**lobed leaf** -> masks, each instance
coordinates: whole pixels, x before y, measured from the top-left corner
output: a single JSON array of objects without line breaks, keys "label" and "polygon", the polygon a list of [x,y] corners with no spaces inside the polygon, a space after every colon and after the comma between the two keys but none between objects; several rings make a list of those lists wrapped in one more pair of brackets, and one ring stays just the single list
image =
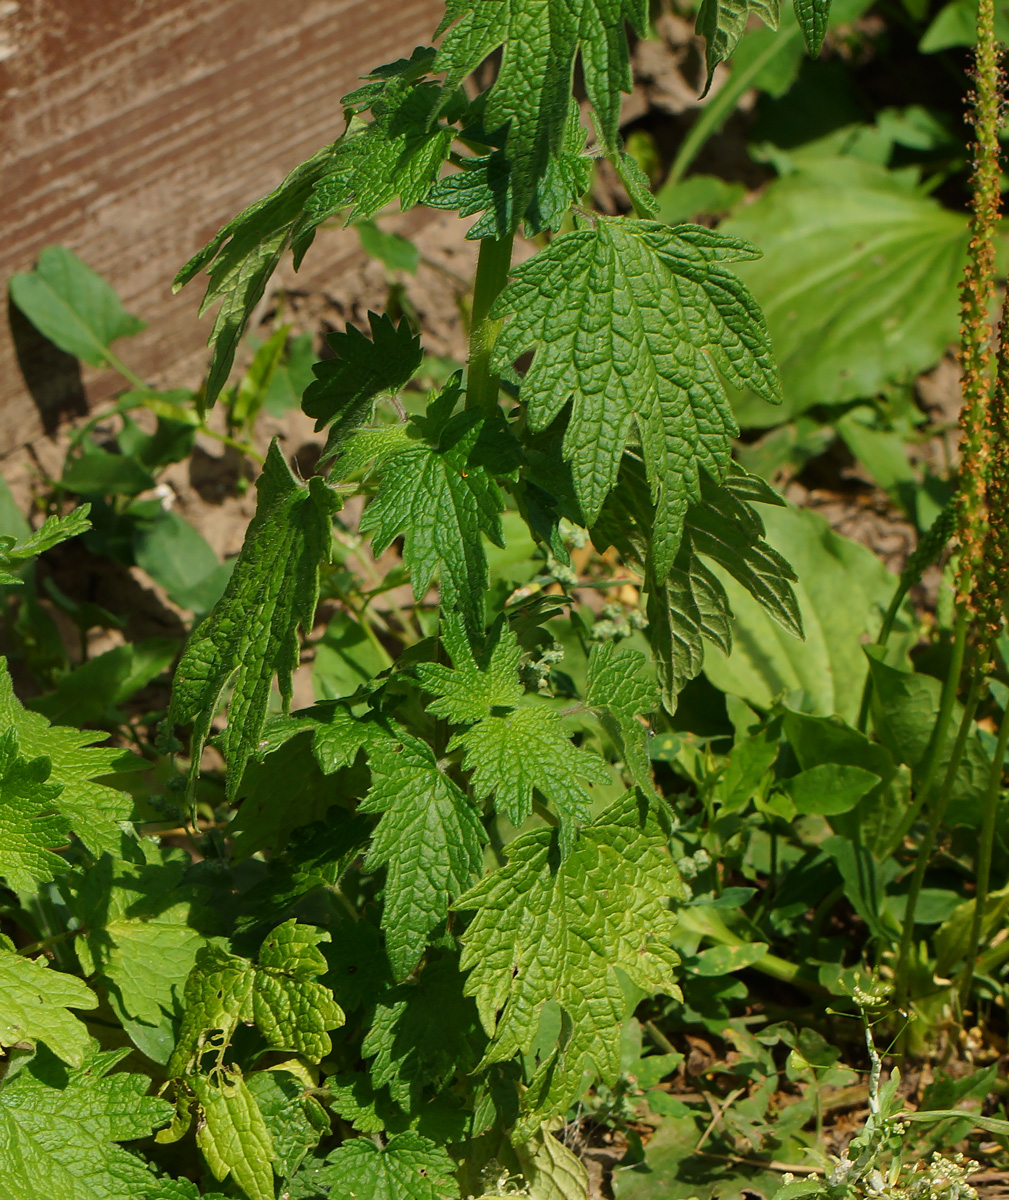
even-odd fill
[{"label": "lobed leaf", "polygon": [[670,563],[678,545],[688,502],[701,500],[702,471],[719,481],[729,467],[731,439],[737,430],[719,372],[738,387],[749,385],[770,402],[781,398],[764,319],[752,296],[724,264],[757,256],[750,244],[690,225],[671,229],[653,222],[599,217],[596,227],[562,235],[536,256],[512,270],[513,278],[492,309],[492,317],[506,319],[493,354],[500,369],[532,350],[535,355],[520,387],[532,431],[543,430],[572,402],[563,444],[564,458],[570,461],[576,494],[588,521],[593,523],[617,481],[623,451],[637,431],[656,509],[653,531],[658,552]]},{"label": "lobed leaf", "polygon": [[483,1063],[506,1061],[517,1053],[531,1053],[545,1005],[557,1003],[568,1017],[567,1040],[557,1046],[543,1073],[548,1078],[526,1096],[526,1122],[566,1109],[580,1089],[585,1068],[606,1081],[615,1079],[620,1070],[620,1031],[628,1005],[621,974],[646,993],[679,994],[673,975],[678,958],[670,945],[676,916],[667,907],[668,897],[682,897],[682,885],[668,853],[656,810],[630,791],[584,829],[567,858],[560,859],[556,830],[536,830],[508,843],[508,862],[462,896],[455,907],[475,912],[463,937],[462,968],[470,972],[465,991],[475,997],[484,1027],[492,1039]]},{"label": "lobed leaf", "polygon": [[19,955],[5,939],[0,938],[0,1047],[8,1047],[41,1041],[56,1055],[72,1067],[80,1067],[89,1051],[90,1041],[86,1026],[69,1009],[91,1009],[97,1006],[97,998],[81,979],[48,968],[44,957],[33,959]]}]

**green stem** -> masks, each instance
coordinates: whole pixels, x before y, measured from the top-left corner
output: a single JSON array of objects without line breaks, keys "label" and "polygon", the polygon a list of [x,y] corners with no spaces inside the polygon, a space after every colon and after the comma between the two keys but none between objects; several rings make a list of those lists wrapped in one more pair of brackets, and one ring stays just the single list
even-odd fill
[{"label": "green stem", "polygon": [[71,930],[66,930],[41,940],[37,941],[19,949],[17,953],[21,956],[30,956],[47,950],[51,947],[75,938],[87,932],[83,927]]},{"label": "green stem", "polygon": [[979,842],[977,858],[977,880],[974,911],[967,946],[966,960],[959,991],[961,1012],[965,1010],[968,1001],[979,948],[984,911],[989,891],[991,862],[993,848],[996,812],[1001,792],[1003,768],[1009,737],[1009,706],[1002,717],[989,777],[985,809]]},{"label": "green stem", "polygon": [[491,370],[491,356],[501,322],[488,318],[492,307],[507,281],[510,269],[514,234],[499,240],[485,238],[481,241],[472,308],[466,395],[466,407],[491,409],[498,404],[499,379]]},{"label": "green stem", "polygon": [[952,791],[953,785],[967,741],[973,727],[973,720],[984,685],[984,678],[978,677],[973,680],[939,794],[931,810],[928,827],[920,845],[914,871],[908,893],[898,960],[895,975],[895,997],[898,1008],[903,1009],[907,1001],[911,952],[914,934],[916,911],[924,878]]},{"label": "green stem", "polygon": [[[901,605],[911,583],[900,580],[885,615],[878,635],[874,645],[881,648],[885,648]],[[869,711],[873,689],[873,678],[872,671],[868,670],[865,679],[857,721],[858,732],[866,733]]]},{"label": "green stem", "polygon": [[934,786],[954,709],[966,648],[967,614],[964,608],[958,611],[951,662],[942,690],[939,707],[931,739],[921,766],[921,781],[918,787],[915,800],[894,836],[888,853],[893,853],[900,845],[916,821],[930,798]]}]

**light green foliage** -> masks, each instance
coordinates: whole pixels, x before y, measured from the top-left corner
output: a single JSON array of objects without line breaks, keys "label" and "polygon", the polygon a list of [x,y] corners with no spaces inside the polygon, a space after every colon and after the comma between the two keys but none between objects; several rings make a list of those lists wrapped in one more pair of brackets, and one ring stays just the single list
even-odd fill
[{"label": "light green foliage", "polygon": [[192,1082],[202,1110],[203,1120],[196,1134],[196,1142],[215,1178],[222,1181],[230,1175],[250,1200],[272,1200],[275,1194],[272,1162],[274,1155],[272,1144],[263,1116],[241,1073],[236,1071],[219,1070],[206,1077],[198,1076]]},{"label": "light green foliage", "polygon": [[10,282],[10,292],[13,302],[47,338],[66,352],[96,367],[106,365],[110,360],[110,345],[121,338],[133,336],[146,328],[145,323],[127,313],[115,292],[103,279],[64,246],[48,246],[41,252],[35,269],[30,273],[12,275]]},{"label": "light green foliage", "polygon": [[311,629],[318,592],[318,568],[330,557],[331,519],[340,502],[318,476],[306,487],[296,481],[277,442],[273,442],[259,483],[257,511],[225,592],[209,618],[190,637],[175,676],[168,724],[192,725],[190,793],[195,786],[203,750],[213,718],[231,687],[228,723],[221,742],[228,765],[228,795],[233,798],[238,792],[246,762],[256,747],[266,717],[271,685],[275,676],[286,704],[291,696],[291,675],[299,660],[298,628]]},{"label": "light green foliage", "polygon": [[317,1062],[329,1052],[331,1044],[327,1031],[342,1025],[344,1016],[328,989],[315,980],[326,971],[326,962],[317,945],[330,939],[328,933],[291,920],[275,928],[264,941],[255,964],[212,945],[201,949],[184,987],[184,1013],[176,1047],[168,1065],[168,1074],[175,1079],[200,1070],[202,1057],[208,1051],[215,1054],[217,1067],[239,1022],[254,1023],[273,1048],[288,1050]]},{"label": "light green foliage", "polygon": [[145,1200],[157,1186],[152,1170],[142,1160],[116,1143],[147,1137],[171,1115],[168,1103],[147,1094],[150,1080],[143,1076],[122,1071],[109,1074],[126,1052],[101,1052],[91,1049],[82,1065],[68,1069],[44,1051],[0,1085],[0,1194],[11,1200],[38,1200],[42,1196],[76,1200]]},{"label": "light green foliage", "polygon": [[461,1195],[453,1176],[454,1165],[446,1151],[418,1134],[407,1132],[395,1135],[382,1149],[365,1136],[346,1142],[329,1156],[324,1163],[306,1172],[310,1191],[294,1194],[306,1196],[323,1192],[332,1200],[455,1200]]},{"label": "light green foliage", "polygon": [[12,572],[32,559],[64,541],[85,532],[91,526],[88,517],[91,507],[85,503],[65,516],[50,516],[39,529],[20,540],[9,534],[0,535],[0,586],[20,586],[25,581]]},{"label": "light green foliage", "polygon": [[44,758],[26,759],[21,755],[17,731],[12,728],[0,735],[0,875],[14,891],[31,892],[36,885],[50,880],[67,868],[66,862],[52,851],[68,842],[69,824],[54,805],[62,789],[49,781],[51,764]]},{"label": "light green foliage", "polygon": [[525,1104],[534,1118],[541,1095],[546,1112],[563,1111],[579,1092],[585,1068],[604,1080],[614,1080],[619,1070],[619,1034],[628,1003],[621,974],[646,993],[679,994],[673,975],[679,958],[669,945],[675,918],[667,903],[682,894],[680,879],[664,847],[665,840],[656,814],[637,792],[629,792],[583,831],[566,859],[559,858],[556,834],[547,830],[525,834],[508,845],[508,865],[492,873],[458,900],[457,908],[476,912],[464,936],[462,966],[470,972],[465,990],[475,997],[484,1027],[493,1039],[484,1061],[499,1062],[532,1050],[545,1005],[556,1004],[568,1015],[570,1033],[548,1058],[538,1087],[531,1088]]},{"label": "light green foliage", "polygon": [[16,729],[22,755],[30,759],[44,755],[50,762],[49,784],[59,788],[58,807],[74,832],[93,853],[117,852],[122,836],[122,828],[132,814],[133,802],[126,794],[96,780],[133,764],[133,760],[119,749],[94,746],[106,736],[63,726],[51,726],[44,716],[24,709],[15,697],[5,660],[0,659],[0,728]]},{"label": "light green foliage", "polygon": [[372,336],[370,342],[355,326],[348,326],[346,333],[331,333],[327,340],[338,357],[317,363],[313,369],[316,378],[304,394],[303,409],[307,415],[316,418],[316,430],[331,427],[325,453],[334,453],[350,434],[373,415],[376,398],[384,394],[394,393],[406,385],[419,368],[423,356],[419,337],[415,336],[404,318],[397,327],[388,316],[368,313]]},{"label": "light green foliage", "polygon": [[502,367],[532,349],[536,354],[521,386],[532,429],[542,430],[554,420],[569,398],[574,402],[564,439],[564,456],[571,464],[576,494],[588,520],[593,522],[617,480],[621,454],[636,429],[657,509],[654,536],[675,554],[688,501],[700,499],[701,470],[720,480],[727,469],[735,424],[719,372],[738,387],[749,385],[770,402],[779,399],[779,389],[764,321],[751,295],[724,264],[756,256],[749,244],[689,225],[670,229],[654,222],[599,219],[595,229],[584,229],[556,238],[547,249],[513,270],[513,280],[498,300],[493,314],[507,319],[494,351]]},{"label": "light green foliage", "polygon": [[18,955],[4,939],[0,939],[0,1047],[11,1047],[41,1041],[55,1054],[73,1067],[81,1066],[91,1043],[85,1025],[69,1009],[91,1009],[97,1005],[97,999],[88,987],[74,976],[47,969],[44,958],[32,959]]},{"label": "light green foliage", "polygon": [[727,235],[753,240],[763,250],[761,261],[741,267],[740,275],[762,305],[782,374],[784,407],[773,416],[749,393],[735,409],[744,426],[762,426],[802,412],[813,405],[837,403],[878,393],[887,383],[907,380],[934,364],[957,332],[957,294],[968,236],[962,219],[922,193],[914,176],[846,157],[815,161],[771,184],[756,202],[732,217],[721,227]]},{"label": "light green foliage", "polygon": [[563,819],[565,847],[570,844],[570,822],[587,819],[590,798],[577,780],[605,783],[612,777],[602,760],[576,747],[567,736],[556,711],[533,699],[524,703],[524,690],[518,678],[520,652],[515,634],[499,623],[492,632],[485,669],[481,670],[459,629],[445,637],[455,664],[453,670],[439,664],[422,664],[417,670],[426,688],[438,697],[429,710],[467,728],[457,732],[449,746],[464,749],[463,765],[472,772],[470,784],[479,799],[493,794],[497,808],[519,827],[532,811],[534,790],[554,804]]},{"label": "light green foliage", "polygon": [[387,867],[386,896],[382,920],[388,954],[396,979],[403,979],[416,967],[431,934],[447,916],[451,901],[463,892],[480,867],[485,834],[475,805],[441,769],[428,745],[401,732],[372,745],[369,756],[373,785],[360,810],[382,813],[368,851],[369,866]]},{"label": "light green foliage", "polygon": [[117,861],[106,855],[81,876],[74,900],[74,910],[86,931],[75,945],[83,968],[105,992],[111,1006],[135,1045],[154,1062],[166,1064],[172,1052],[184,986],[199,952],[218,923],[213,914],[200,907],[198,890],[181,882],[189,861],[181,851],[157,850],[146,840],[140,847],[147,860],[143,866]]},{"label": "light green foliage", "polygon": [[508,127],[507,148],[514,219],[522,215],[550,161],[563,144],[575,57],[579,55],[587,93],[595,111],[603,143],[609,151],[619,146],[619,93],[632,87],[624,23],[643,36],[648,15],[642,0],[578,0],[571,4],[558,0],[547,0],[546,7],[523,0],[450,0],[439,32],[447,30],[434,67],[446,73],[446,89],[454,88],[498,47],[502,47],[501,65],[482,114],[485,127],[492,132]]},{"label": "light green foliage", "polygon": [[[834,533],[820,516],[807,510],[770,509],[766,515],[770,543],[794,566],[800,581],[794,585],[805,636],[803,643],[783,634],[737,581],[720,576],[734,613],[732,654],[708,654],[704,669],[709,679],[723,690],[764,707],[780,696],[794,697],[793,704],[812,714],[838,714],[850,721],[855,719],[867,666],[861,643],[864,634],[875,635],[882,613],[893,592],[895,580],[868,549]],[[903,645],[907,645],[908,625],[902,622]],[[890,641],[895,654],[901,651],[901,640]]]},{"label": "light green foliage", "polygon": [[484,422],[479,412],[467,411],[451,415],[459,396],[458,383],[454,383],[430,402],[426,415],[412,419],[404,445],[390,454],[382,462],[379,492],[361,521],[361,532],[371,532],[374,555],[379,556],[401,532],[405,539],[403,561],[410,569],[415,598],[423,599],[440,567],[442,603],[450,610],[459,607],[471,629],[483,626],[483,599],[487,584],[487,566],[481,533],[498,545],[504,544],[500,520],[502,501],[497,485],[486,467],[472,459]]}]

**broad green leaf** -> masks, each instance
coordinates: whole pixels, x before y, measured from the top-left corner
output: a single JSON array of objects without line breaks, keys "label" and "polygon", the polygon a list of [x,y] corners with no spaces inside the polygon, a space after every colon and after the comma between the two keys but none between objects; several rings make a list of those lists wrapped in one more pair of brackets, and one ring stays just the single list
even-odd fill
[{"label": "broad green leaf", "polygon": [[642,718],[657,708],[658,696],[654,679],[648,672],[644,655],[635,650],[618,650],[613,641],[594,645],[590,655],[585,703],[594,711],[622,754],[636,784],[647,792],[655,792],[646,744],[649,728]]},{"label": "broad green leaf", "polygon": [[822,763],[801,772],[784,781],[783,787],[799,814],[834,815],[847,812],[854,808],[865,795],[880,783],[879,776],[859,766],[830,763]]},{"label": "broad green leaf", "polygon": [[223,299],[209,341],[214,354],[201,405],[210,409],[228,380],[238,344],[247,324],[284,252],[298,238],[309,239],[316,223],[304,210],[316,182],[331,169],[338,145],[325,147],[299,166],[272,193],[249,206],[224,226],[211,242],[184,266],[173,283],[176,291],[206,269],[210,278],[200,311],[202,315],[214,302]]},{"label": "broad green leaf", "polygon": [[362,115],[353,116],[343,139],[337,144],[338,156],[330,173],[317,184],[309,207],[316,222],[349,206],[348,221],[371,218],[398,197],[403,212],[417,205],[437,178],[452,141],[455,130],[435,119],[439,107],[453,106],[454,101],[440,86],[423,78],[433,62],[433,53],[418,47],[413,59],[387,68],[384,77],[342,98],[345,112],[362,114],[370,109],[372,120],[365,125]]},{"label": "broad green leaf", "polygon": [[644,567],[651,646],[665,708],[674,712],[679,691],[702,669],[707,641],[726,654],[732,650],[732,610],[726,589],[704,559],[724,569],[770,620],[793,637],[803,637],[801,616],[792,584],[796,576],[786,559],[766,542],[763,522],[753,502],[779,507],[785,502],[765,483],[731,464],[721,485],[701,474],[701,503],[688,505],[678,549],[667,539],[651,536],[659,520],[641,464],[625,454],[617,488],[609,496],[590,535],[600,552],[613,544],[630,563],[636,561]]},{"label": "broad green leaf", "polygon": [[[880,661],[875,650],[867,657],[873,680],[872,715],[875,734],[897,761],[905,763],[917,779],[924,761],[935,725],[942,684],[932,676],[901,671]],[[952,801],[946,819],[947,823],[980,826],[985,805],[990,771],[990,759],[975,727],[970,731],[953,784]],[[943,778],[955,738],[950,733],[938,759],[939,778]],[[963,712],[962,706],[957,702],[953,712],[954,729],[958,728]]]},{"label": "broad green leaf", "polygon": [[337,452],[342,444],[355,429],[370,420],[378,397],[397,392],[407,384],[421,365],[423,358],[419,335],[414,335],[408,321],[403,317],[397,327],[389,316],[368,312],[371,341],[356,327],[348,325],[345,333],[336,332],[328,335],[327,340],[336,357],[318,362],[312,367],[315,378],[304,393],[302,407],[307,415],[316,419],[316,431],[331,426],[325,451],[327,456]]},{"label": "broad green leaf", "polygon": [[26,759],[21,755],[17,730],[12,727],[0,735],[0,876],[12,890],[32,893],[40,883],[47,882],[68,869],[67,862],[52,851],[68,842],[69,823],[56,807],[61,788],[50,781],[50,762],[44,758]]},{"label": "broad green leaf", "polygon": [[236,1069],[216,1071],[209,1077],[196,1077],[192,1082],[204,1116],[196,1135],[197,1144],[216,1179],[223,1181],[230,1175],[250,1200],[274,1200],[273,1147],[264,1119],[240,1072]]},{"label": "broad green leaf", "polygon": [[59,725],[116,724],[124,717],[119,707],[171,666],[178,651],[177,640],[164,638],[153,638],[117,646],[89,660],[58,680],[52,691],[28,702],[31,708]]},{"label": "broad green leaf", "polygon": [[579,55],[585,88],[596,114],[603,145],[612,152],[619,147],[619,93],[632,88],[625,24],[644,37],[647,29],[647,6],[640,0],[546,0],[546,4],[519,0],[450,0],[439,33],[446,32],[433,69],[446,73],[446,92],[450,92],[500,46],[502,54],[495,82],[487,95],[481,122],[492,133],[507,128],[506,151],[511,169],[512,211],[516,222],[528,205],[552,155],[562,148],[570,99],[575,58]]},{"label": "broad green leaf", "polygon": [[651,221],[599,218],[595,229],[582,229],[556,238],[546,249],[513,270],[513,279],[495,304],[492,315],[506,320],[493,354],[499,367],[508,366],[529,350],[536,353],[521,383],[532,430],[544,430],[572,399],[563,448],[571,467],[577,496],[588,520],[593,523],[616,481],[624,448],[637,435],[657,509],[655,536],[671,559],[678,544],[688,501],[701,499],[701,471],[720,481],[727,470],[736,427],[719,372],[738,387],[750,385],[770,402],[779,399],[779,387],[763,317],[748,291],[724,264],[757,255],[749,244],[694,226],[667,227]]},{"label": "broad green leaf", "polygon": [[957,333],[957,294],[968,236],[962,216],[941,207],[904,174],[848,158],[823,161],[771,183],[754,204],[747,206],[719,227],[725,235],[753,240],[764,253],[760,261],[741,268],[739,273],[762,307],[781,370],[785,406],[772,415],[748,392],[735,403],[736,414],[743,426],[764,426],[788,419],[814,405],[835,404],[880,393],[888,383],[908,381],[935,364]]},{"label": "broad green leaf", "polygon": [[[242,802],[228,827],[228,835],[234,839],[233,857],[239,862],[268,847],[274,853],[284,849],[293,831],[300,827],[326,819],[329,809],[342,798],[338,782],[326,778],[311,750],[311,732],[305,730],[259,760],[249,764],[241,792]],[[351,761],[364,740],[365,727],[352,754]],[[286,803],[277,803],[281,794],[288,798]]]},{"label": "broad green leaf", "polygon": [[582,1159],[554,1134],[563,1126],[563,1121],[545,1122],[532,1138],[516,1148],[532,1200],[583,1200],[591,1194],[588,1172]]},{"label": "broad green leaf", "polygon": [[0,658],[0,728],[14,728],[17,732],[22,754],[29,759],[44,755],[51,764],[49,783],[60,788],[58,807],[76,834],[94,855],[104,852],[118,853],[124,827],[133,812],[133,801],[127,794],[97,781],[134,761],[119,748],[94,746],[94,742],[105,740],[105,734],[51,725],[42,715],[24,709],[15,697],[5,660]]},{"label": "broad green leaf", "polygon": [[246,1078],[246,1086],[263,1118],[274,1153],[274,1168],[279,1177],[286,1178],[294,1174],[307,1154],[317,1146],[320,1138],[331,1130],[328,1115],[318,1099],[310,1093],[305,1081],[290,1071],[278,1068],[254,1072]]},{"label": "broad green leaf", "polygon": [[110,285],[64,246],[49,246],[42,250],[34,270],[26,274],[14,274],[9,282],[12,301],[38,330],[62,350],[96,367],[108,364],[111,344],[121,338],[132,336],[146,328],[145,323],[127,313]]},{"label": "broad green leaf", "polygon": [[600,758],[576,747],[565,732],[557,712],[534,698],[524,703],[524,690],[518,678],[520,651],[515,633],[500,624],[495,628],[485,670],[474,660],[470,646],[458,629],[447,639],[454,666],[452,670],[440,664],[420,664],[417,671],[425,688],[439,698],[429,705],[430,712],[469,727],[456,733],[448,747],[464,749],[463,767],[472,772],[470,786],[481,800],[493,794],[497,808],[519,827],[532,811],[534,791],[554,804],[562,818],[565,849],[570,843],[572,823],[587,818],[590,798],[578,780],[600,783],[611,782],[612,774]]},{"label": "broad green leaf", "polygon": [[[793,566],[799,582],[793,584],[806,640],[800,642],[780,628],[736,580],[718,572],[733,612],[731,653],[708,652],[703,669],[714,686],[761,708],[769,708],[780,696],[790,697],[789,706],[814,715],[838,714],[848,722],[855,720],[867,667],[862,642],[874,638],[897,581],[868,549],[833,532],[822,517],[809,510],[769,509],[765,515],[769,543]],[[890,644],[893,655],[905,653],[914,635],[909,615],[900,616]]]},{"label": "broad green leaf", "polygon": [[183,1018],[176,1047],[168,1065],[168,1076],[178,1078],[200,1069],[205,1052],[216,1053],[219,1067],[225,1050],[240,1021],[255,1023],[272,1048],[287,1050],[316,1062],[330,1052],[331,1042],[327,1031],[343,1025],[343,1013],[327,988],[316,981],[328,968],[318,944],[329,940],[329,933],[290,920],[274,929],[264,940],[256,964],[211,945],[200,950],[185,985]]},{"label": "broad green leaf", "polygon": [[454,1175],[455,1165],[446,1150],[416,1133],[406,1132],[395,1135],[382,1149],[367,1137],[354,1138],[346,1141],[326,1159],[325,1163],[311,1172],[312,1187],[324,1191],[330,1200],[457,1200],[460,1194]]},{"label": "broad green leaf", "polygon": [[227,724],[220,743],[228,765],[227,792],[230,799],[236,797],[247,760],[256,749],[267,713],[272,682],[275,675],[286,707],[291,697],[291,676],[299,657],[298,630],[312,628],[317,600],[319,568],[329,557],[332,538],[331,519],[340,502],[319,477],[312,477],[307,488],[296,481],[277,442],[273,441],[258,486],[258,507],[224,594],[210,616],[191,635],[175,675],[168,725],[191,725],[189,796],[195,788],[201,757],[215,715],[230,687],[232,691]]},{"label": "broad green leaf", "polygon": [[391,1098],[409,1112],[417,1111],[424,1085],[440,1090],[451,1085],[457,1073],[470,1074],[476,1069],[484,1041],[474,1000],[464,994],[464,978],[455,958],[439,957],[428,961],[415,979],[387,991],[379,997],[362,1046],[362,1056],[371,1059],[370,1072],[374,1088],[388,1087]]},{"label": "broad green leaf", "polygon": [[[559,1005],[569,1020],[569,1037],[549,1063],[550,1078],[544,1118],[564,1112],[580,1089],[586,1067],[607,1082],[615,1079],[620,1069],[620,1032],[628,1006],[622,975],[647,994],[658,992],[679,996],[673,973],[679,959],[670,946],[675,920],[667,898],[682,896],[682,884],[665,848],[666,841],[657,816],[637,792],[629,792],[583,830],[567,858],[559,859],[556,831],[540,830],[522,835],[507,846],[508,864],[488,875],[457,902],[456,908],[476,911],[463,937],[462,968],[470,972],[465,991],[475,997],[485,1030],[493,1038],[484,1063],[503,1061],[532,1050],[546,1005]],[[533,1109],[526,1120],[535,1119],[539,1094],[532,1088],[525,1104]]]},{"label": "broad green leaf", "polygon": [[409,439],[381,464],[379,493],[365,511],[359,530],[371,533],[375,557],[381,555],[398,535],[404,534],[403,561],[410,570],[414,596],[421,602],[439,571],[442,603],[447,610],[460,609],[470,629],[483,629],[487,566],[481,535],[485,535],[498,546],[504,544],[499,513],[503,506],[499,489],[487,469],[471,460],[483,425],[483,416],[472,410],[451,415],[460,392],[456,381],[431,402],[424,417],[414,417],[408,428]]},{"label": "broad green leaf", "polygon": [[725,945],[715,946],[700,952],[688,965],[693,974],[703,977],[711,977],[720,978],[728,974],[747,968],[760,961],[767,953],[769,948],[767,943],[755,942],[729,946]]},{"label": "broad green leaf", "polygon": [[24,581],[12,572],[39,555],[64,541],[83,533],[91,527],[89,519],[90,505],[84,504],[64,516],[49,516],[41,527],[20,539],[10,534],[0,534],[0,586],[20,586]]},{"label": "broad green leaf", "polygon": [[397,981],[405,978],[416,967],[432,931],[447,917],[451,902],[464,892],[482,864],[482,848],[486,838],[477,808],[441,769],[428,745],[399,731],[395,741],[378,740],[370,747],[369,760],[373,781],[371,790],[360,806],[361,811],[382,813],[368,852],[368,865],[387,868],[382,924],[386,939],[386,949]]},{"label": "broad green leaf", "polygon": [[210,611],[220,598],[227,584],[232,568],[231,563],[222,563],[205,538],[181,515],[172,510],[160,514],[155,520],[138,520],[133,537],[133,552],[136,564],[167,592],[170,599],[180,607],[201,615]]},{"label": "broad green leaf", "polygon": [[173,1049],[185,982],[209,933],[222,932],[219,915],[200,906],[199,890],[182,882],[191,860],[182,851],[155,848],[147,838],[139,844],[146,861],[141,865],[103,857],[80,876],[72,908],[84,931],[74,944],[83,969],[105,992],[113,1010],[134,1044],[154,1062],[166,1064]]},{"label": "broad green leaf", "polygon": [[135,496],[155,486],[155,476],[137,459],[126,454],[109,452],[88,439],[83,444],[81,453],[66,457],[60,482],[62,487],[77,494],[97,499],[106,496]]},{"label": "broad green leaf", "polygon": [[337,611],[316,646],[312,667],[312,679],[315,695],[320,700],[330,700],[350,696],[390,666],[388,655],[382,646],[371,639],[362,624],[344,611]]},{"label": "broad green leaf", "polygon": [[108,1074],[126,1054],[125,1050],[101,1053],[91,1049],[82,1065],[69,1069],[44,1050],[0,1087],[0,1194],[7,1200],[38,1200],[42,1197],[58,1197],[62,1200],[145,1200],[158,1185],[153,1172],[141,1158],[116,1143],[146,1138],[172,1115],[168,1103],[147,1094],[151,1081],[144,1076],[123,1071]]},{"label": "broad green leaf", "polygon": [[385,231],[372,221],[366,220],[355,223],[355,228],[360,239],[362,248],[371,257],[379,260],[391,272],[403,271],[415,275],[420,262],[420,252],[416,245],[407,238],[399,234]]},{"label": "broad green leaf", "polygon": [[73,1067],[81,1067],[91,1043],[86,1027],[69,1009],[91,1009],[97,1006],[97,998],[82,981],[70,975],[48,969],[45,958],[30,959],[17,954],[5,939],[0,938],[0,1047],[8,1047],[27,1042],[42,1041],[55,1054]]}]

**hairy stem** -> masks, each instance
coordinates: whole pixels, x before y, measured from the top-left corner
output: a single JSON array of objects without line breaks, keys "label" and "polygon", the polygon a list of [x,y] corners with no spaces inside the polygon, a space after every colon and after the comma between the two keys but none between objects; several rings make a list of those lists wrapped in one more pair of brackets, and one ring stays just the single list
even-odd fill
[{"label": "hairy stem", "polygon": [[984,680],[979,676],[973,680],[940,791],[931,810],[928,827],[920,845],[914,871],[908,893],[895,980],[895,995],[898,1008],[903,1008],[907,1002],[911,952],[914,934],[916,910],[924,878],[949,801],[956,776],[973,724],[974,715],[983,690]]},{"label": "hairy stem", "polygon": [[976,868],[977,879],[974,911],[967,943],[966,960],[959,990],[961,1012],[965,1009],[968,1002],[980,943],[982,922],[990,884],[990,872],[994,838],[996,812],[1001,792],[1003,768],[1009,737],[1009,707],[1006,708],[1001,722],[989,777],[984,816],[979,841]]},{"label": "hairy stem", "polygon": [[498,402],[499,379],[491,370],[491,358],[500,323],[489,318],[490,309],[506,284],[511,263],[513,234],[499,240],[485,239],[481,241],[472,308],[466,395],[466,408],[493,408]]}]

